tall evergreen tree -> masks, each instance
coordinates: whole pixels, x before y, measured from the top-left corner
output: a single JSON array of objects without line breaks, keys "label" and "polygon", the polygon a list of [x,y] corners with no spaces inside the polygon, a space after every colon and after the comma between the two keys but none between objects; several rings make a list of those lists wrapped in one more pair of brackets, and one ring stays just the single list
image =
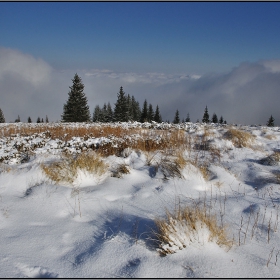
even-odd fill
[{"label": "tall evergreen tree", "polygon": [[102,122],[107,122],[107,105],[105,102],[102,109],[101,109],[99,121]]},{"label": "tall evergreen tree", "polygon": [[48,117],[46,114],[45,122],[48,123],[49,122]]},{"label": "tall evergreen tree", "polygon": [[37,119],[37,123],[40,123],[41,121],[39,116]]},{"label": "tall evergreen tree", "polygon": [[95,109],[94,110],[93,117],[92,121],[95,122],[99,122],[101,118],[101,110],[99,106],[100,105],[96,105]]},{"label": "tall evergreen tree", "polygon": [[127,100],[127,119],[128,121],[132,121],[133,119],[133,110],[132,103],[132,99],[128,93],[126,100]]},{"label": "tall evergreen tree", "polygon": [[17,120],[16,118],[15,122],[20,122],[20,116],[18,115]]},{"label": "tall evergreen tree", "polygon": [[0,123],[5,123],[5,118],[2,110],[0,107]]},{"label": "tall evergreen tree", "polygon": [[141,111],[141,116],[140,120],[142,123],[147,122],[148,118],[148,108],[147,101],[146,98],[143,104],[142,113]]},{"label": "tall evergreen tree", "polygon": [[152,104],[149,104],[147,116],[147,120],[148,122],[152,122],[154,119],[154,113],[153,109]]},{"label": "tall evergreen tree", "polygon": [[29,115],[28,119],[28,123],[32,123],[31,117]]},{"label": "tall evergreen tree", "polygon": [[108,102],[107,105],[107,122],[113,122],[113,118],[114,116],[113,111],[111,107],[110,102]]},{"label": "tall evergreen tree", "polygon": [[179,124],[180,123],[179,112],[177,108],[173,122],[175,124]]},{"label": "tall evergreen tree", "polygon": [[190,122],[190,117],[188,112],[187,115],[186,122]]},{"label": "tall evergreen tree", "polygon": [[212,117],[212,123],[218,123],[218,118],[215,112]]},{"label": "tall evergreen tree", "polygon": [[160,113],[158,105],[157,105],[154,117],[154,121],[158,123],[161,123],[162,122],[162,118]]},{"label": "tall evergreen tree", "polygon": [[131,99],[132,116],[132,118],[133,121],[137,121],[139,122],[141,118],[141,111],[139,102],[135,100],[134,96],[132,96]]},{"label": "tall evergreen tree", "polygon": [[267,126],[270,127],[274,127],[274,121],[275,119],[271,116],[273,115],[271,115],[267,123]]},{"label": "tall evergreen tree", "polygon": [[41,123],[44,123],[43,117],[41,120]]},{"label": "tall evergreen tree", "polygon": [[202,120],[203,123],[209,123],[210,122],[209,117],[208,110],[207,106],[206,106]]},{"label": "tall evergreen tree", "polygon": [[128,120],[128,111],[127,98],[124,91],[123,92],[123,88],[121,85],[120,90],[117,96],[117,102],[115,103],[114,116],[114,120],[118,122],[127,122]]},{"label": "tall evergreen tree", "polygon": [[223,117],[221,116],[219,120],[219,123],[222,124],[224,123]]},{"label": "tall evergreen tree", "polygon": [[87,104],[87,98],[84,92],[84,85],[82,82],[81,78],[75,73],[73,80],[72,78],[73,85],[69,87],[70,89],[68,96],[69,96],[66,104],[64,104],[63,113],[61,117],[63,122],[85,122],[90,121],[90,114],[89,107]]}]

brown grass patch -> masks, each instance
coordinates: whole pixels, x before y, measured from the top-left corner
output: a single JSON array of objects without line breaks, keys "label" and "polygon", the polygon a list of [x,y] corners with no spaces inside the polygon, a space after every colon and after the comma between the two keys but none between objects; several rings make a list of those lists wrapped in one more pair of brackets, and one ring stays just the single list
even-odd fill
[{"label": "brown grass patch", "polygon": [[159,244],[159,252],[164,255],[175,253],[177,250],[181,250],[194,244],[200,244],[202,245],[207,242],[214,242],[220,246],[230,247],[232,245],[232,241],[227,236],[227,227],[219,225],[217,215],[211,214],[209,212],[205,207],[197,205],[193,205],[180,208],[172,214],[166,209],[166,219],[156,219],[155,222],[157,229],[157,233],[155,233]]},{"label": "brown grass patch", "polygon": [[76,156],[70,155],[66,155],[68,154],[63,155],[62,160],[58,162],[54,162],[50,164],[41,164],[41,167],[47,176],[52,181],[56,183],[66,182],[72,184],[77,176],[78,170],[82,170],[92,174],[95,174],[99,176],[103,174],[107,171],[107,165],[103,161],[99,155],[93,152],[88,153],[83,153]]},{"label": "brown grass patch", "polygon": [[245,131],[240,130],[235,128],[229,128],[227,132],[224,135],[225,138],[232,141],[233,145],[238,148],[239,148],[245,147],[252,148],[252,144],[254,144],[254,139],[255,137],[251,134]]}]

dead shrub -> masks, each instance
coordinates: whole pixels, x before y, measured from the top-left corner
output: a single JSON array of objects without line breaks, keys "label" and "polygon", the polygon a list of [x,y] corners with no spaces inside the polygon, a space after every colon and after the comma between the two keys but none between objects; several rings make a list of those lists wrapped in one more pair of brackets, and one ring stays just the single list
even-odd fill
[{"label": "dead shrub", "polygon": [[107,165],[103,161],[99,155],[93,152],[87,153],[82,153],[78,155],[74,156],[73,155],[65,154],[62,156],[62,160],[58,162],[53,162],[49,164],[41,164],[41,167],[45,173],[52,181],[56,183],[65,182],[72,184],[77,177],[79,170],[85,171],[91,174],[95,174],[99,176],[103,174],[107,171]]},{"label": "dead shrub", "polygon": [[219,225],[217,215],[210,214],[206,207],[195,205],[191,206],[186,206],[182,209],[181,207],[172,214],[166,209],[166,219],[156,219],[155,222],[158,231],[154,233],[158,241],[159,246],[158,251],[164,255],[175,253],[177,251],[190,246],[199,244],[202,245],[208,242],[213,242],[221,246],[231,247],[232,241],[227,236],[227,227]]},{"label": "dead shrub", "polygon": [[269,156],[264,158],[258,161],[262,164],[271,166],[278,165],[280,162],[280,151],[276,151],[274,152],[270,155]]},{"label": "dead shrub", "polygon": [[225,132],[224,137],[232,142],[235,147],[240,148],[245,147],[252,148],[252,144],[254,143],[254,136],[251,134],[245,131],[243,131],[233,128],[229,128],[228,131]]},{"label": "dead shrub", "polygon": [[178,158],[173,159],[169,157],[165,156],[164,158],[163,156],[158,164],[159,169],[160,168],[163,174],[165,180],[168,180],[169,177],[176,178],[174,177],[183,178],[183,176],[181,173],[181,167],[179,161],[177,160]]},{"label": "dead shrub", "polygon": [[112,177],[121,178],[123,174],[129,174],[130,172],[128,167],[124,164],[118,164],[112,171],[112,175],[111,175]]}]

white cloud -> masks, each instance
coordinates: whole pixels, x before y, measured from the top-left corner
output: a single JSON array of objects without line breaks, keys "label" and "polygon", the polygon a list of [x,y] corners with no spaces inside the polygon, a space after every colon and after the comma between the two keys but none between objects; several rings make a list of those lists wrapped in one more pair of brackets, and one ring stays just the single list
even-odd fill
[{"label": "white cloud", "polygon": [[28,82],[35,87],[38,87],[44,85],[49,81],[51,72],[52,70],[50,66],[45,62],[41,59],[37,59],[27,54],[24,54],[18,51],[4,48],[0,48],[0,79],[9,76],[16,76],[24,81]]}]

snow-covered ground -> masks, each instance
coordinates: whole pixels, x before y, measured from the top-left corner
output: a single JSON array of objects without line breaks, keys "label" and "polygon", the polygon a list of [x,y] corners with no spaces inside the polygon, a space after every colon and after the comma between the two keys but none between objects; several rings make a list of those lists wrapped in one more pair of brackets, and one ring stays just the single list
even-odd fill
[{"label": "snow-covered ground", "polygon": [[[280,186],[280,127],[269,128],[258,126],[241,126],[233,128],[253,135],[251,143],[246,147],[236,147],[228,135],[229,126],[208,125],[206,130],[204,125],[188,123],[176,126],[168,124],[155,125],[131,123],[133,124],[118,124],[129,130],[136,127],[148,129],[151,131],[180,129],[190,141],[179,152],[188,163],[180,170],[180,174],[169,172],[165,164],[172,163],[175,157],[176,148],[172,151],[147,151],[138,149],[127,149],[120,155],[111,155],[102,158],[107,167],[102,176],[79,170],[73,183],[51,181],[42,168],[65,159],[61,154],[67,150],[73,154],[89,150],[113,141],[117,146],[115,137],[78,137],[65,141],[53,139],[43,130],[44,124],[40,124],[43,132],[31,135],[0,135],[0,277],[71,278],[81,277],[106,278],[126,278],[157,277],[170,278],[193,277],[197,278],[212,277],[237,277],[278,278],[280,274],[280,228],[279,224]],[[215,213],[219,223],[227,226],[227,235],[232,245],[228,247],[218,245],[214,238],[210,240],[208,228],[198,226],[198,235],[188,239],[188,227],[175,227],[174,244],[185,239],[185,247],[173,246],[174,254],[161,255],[159,248],[170,246],[157,240],[155,219],[165,219],[166,209],[171,212],[181,207],[194,205],[195,201],[205,205],[208,212]],[[119,166],[125,166],[129,173],[115,174]],[[0,124],[2,133],[9,124]],[[207,176],[203,177],[201,166],[207,171]],[[27,125],[18,123],[19,128]],[[58,124],[62,127],[70,124]]]}]

